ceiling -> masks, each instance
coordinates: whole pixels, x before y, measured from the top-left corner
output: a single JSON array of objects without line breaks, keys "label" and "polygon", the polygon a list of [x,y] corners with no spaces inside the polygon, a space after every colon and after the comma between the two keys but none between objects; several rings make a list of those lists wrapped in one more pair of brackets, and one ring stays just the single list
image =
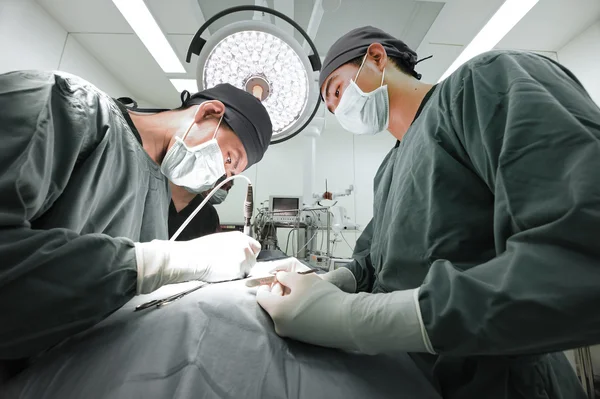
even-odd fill
[{"label": "ceiling", "polygon": [[[168,78],[195,78],[195,55],[191,64],[185,64],[185,56],[192,37],[203,22],[216,13],[232,6],[258,3],[282,11],[306,30],[313,10],[314,0],[146,0],[146,3],[187,70],[187,74],[165,74],[134,33],[111,0],[35,0],[49,13],[129,90],[141,101],[163,107],[179,106],[179,95],[171,84]],[[317,49],[322,57],[336,39],[351,29],[366,25],[376,26],[403,40],[418,52],[420,56],[434,55],[433,59],[418,65],[425,81],[436,81],[500,6],[504,0],[452,0],[444,1],[400,0],[337,0],[342,2],[336,10],[324,12],[314,39]],[[534,8],[499,44],[498,48],[514,48],[539,51],[553,55],[574,37],[600,18],[600,0],[541,0]],[[253,12],[244,12],[228,16],[209,26],[210,33],[231,22],[253,18]],[[336,0],[322,0],[327,11]],[[290,28],[279,20],[278,25]]]}]

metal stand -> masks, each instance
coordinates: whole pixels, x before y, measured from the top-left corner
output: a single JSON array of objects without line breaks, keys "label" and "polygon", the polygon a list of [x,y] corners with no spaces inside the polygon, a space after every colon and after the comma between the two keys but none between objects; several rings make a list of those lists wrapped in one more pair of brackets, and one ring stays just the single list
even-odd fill
[{"label": "metal stand", "polygon": [[326,255],[331,258],[330,243],[331,221],[331,213],[328,208],[327,211],[327,251]]},{"label": "metal stand", "polygon": [[585,347],[574,350],[575,359],[576,367],[576,371],[579,378],[587,395],[591,399],[596,399],[594,384],[594,375],[591,354],[589,347]]}]

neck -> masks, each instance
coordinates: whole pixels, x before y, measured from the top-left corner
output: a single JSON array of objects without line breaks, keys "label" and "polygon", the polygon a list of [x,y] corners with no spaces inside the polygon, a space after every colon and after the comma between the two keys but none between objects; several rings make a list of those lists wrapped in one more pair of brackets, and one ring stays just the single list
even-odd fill
[{"label": "neck", "polygon": [[157,164],[161,164],[166,153],[170,143],[178,133],[185,132],[193,121],[195,112],[194,107],[191,107],[185,110],[160,112],[156,114],[149,114],[137,113],[129,111],[130,116],[141,137],[144,149],[148,154]]},{"label": "neck", "polygon": [[390,115],[389,130],[396,139],[401,140],[414,120],[418,110],[425,96],[433,86],[419,81],[400,72],[391,76],[388,82],[388,89],[390,105]]},{"label": "neck", "polygon": [[188,206],[191,201],[196,197],[196,194],[188,192],[187,190],[181,187],[177,186],[172,183],[169,183],[171,190],[173,203],[177,212],[179,212],[183,209]]}]

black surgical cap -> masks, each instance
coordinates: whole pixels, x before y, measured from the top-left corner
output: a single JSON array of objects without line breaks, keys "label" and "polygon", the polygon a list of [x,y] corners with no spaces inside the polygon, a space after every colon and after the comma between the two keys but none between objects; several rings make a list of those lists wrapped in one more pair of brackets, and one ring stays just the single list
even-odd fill
[{"label": "black surgical cap", "polygon": [[222,102],[225,106],[224,120],[239,138],[245,149],[248,161],[247,169],[261,160],[269,145],[273,133],[272,124],[268,112],[259,100],[249,93],[228,84],[220,84],[212,88],[207,89],[184,98],[186,92],[182,93],[182,106],[187,107],[200,104],[206,101],[215,100]]},{"label": "black surgical cap", "polygon": [[401,60],[405,70],[411,72],[415,78],[420,79],[420,75],[415,72],[414,69],[417,62],[417,54],[403,42],[397,39],[381,30],[371,26],[366,26],[360,28],[354,29],[343,36],[334,43],[326,55],[320,75],[319,80],[319,87],[321,88],[324,82],[333,71],[345,64],[357,58],[365,55],[369,46],[374,43],[380,43],[385,49],[388,56]]}]

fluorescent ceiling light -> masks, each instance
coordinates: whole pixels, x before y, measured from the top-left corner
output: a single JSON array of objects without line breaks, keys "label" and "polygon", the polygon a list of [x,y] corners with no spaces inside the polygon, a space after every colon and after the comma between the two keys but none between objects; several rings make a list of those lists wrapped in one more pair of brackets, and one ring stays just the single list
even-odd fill
[{"label": "fluorescent ceiling light", "polygon": [[143,0],[112,0],[115,5],[154,58],[163,70],[167,73],[185,73],[186,71],[172,48],[145,4]]},{"label": "fluorescent ceiling light", "polygon": [[446,78],[464,63],[476,56],[494,48],[511,29],[537,4],[539,0],[506,0],[503,4],[488,22],[463,51],[454,62],[442,76],[438,83]]},{"label": "fluorescent ceiling light", "polygon": [[199,91],[198,90],[197,83],[195,79],[170,79],[171,82],[178,92],[180,93],[186,90],[192,94],[193,94]]}]

